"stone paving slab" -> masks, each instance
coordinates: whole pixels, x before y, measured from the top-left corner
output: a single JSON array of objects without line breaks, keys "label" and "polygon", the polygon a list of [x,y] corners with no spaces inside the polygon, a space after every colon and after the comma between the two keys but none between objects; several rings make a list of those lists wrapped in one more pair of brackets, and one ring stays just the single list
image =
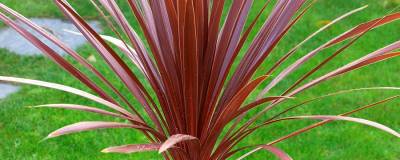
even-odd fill
[{"label": "stone paving slab", "polygon": [[[73,49],[77,49],[80,46],[84,44],[86,40],[83,36],[77,35],[71,33],[65,32],[65,29],[73,31],[78,32],[78,31],[74,25],[68,21],[58,19],[36,18],[32,18],[31,20],[38,25],[42,27],[48,31],[53,34],[66,44]],[[5,48],[17,54],[22,55],[40,55],[43,53],[33,45],[26,40],[15,31],[11,28],[8,27],[0,29],[0,48]],[[34,32],[30,29],[27,30],[31,32],[35,35],[39,36],[40,40],[47,44],[58,53],[62,55],[66,53],[62,49],[53,44],[48,41],[38,33]],[[89,21],[89,23],[97,32],[101,32],[100,22],[94,21]],[[17,22],[18,24],[22,24],[22,22]],[[23,24],[24,28],[29,28],[24,25]]]},{"label": "stone paving slab", "polygon": [[13,93],[17,92],[19,89],[19,87],[14,85],[8,84],[4,84],[0,83],[0,99],[2,99]]}]

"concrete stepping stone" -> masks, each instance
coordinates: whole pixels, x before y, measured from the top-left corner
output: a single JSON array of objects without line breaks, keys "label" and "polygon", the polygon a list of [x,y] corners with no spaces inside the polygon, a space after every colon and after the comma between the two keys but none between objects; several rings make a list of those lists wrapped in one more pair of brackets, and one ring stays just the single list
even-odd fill
[{"label": "concrete stepping stone", "polygon": [[[77,32],[79,31],[77,29],[71,22],[59,19],[37,18],[32,18],[31,20],[38,25],[42,27],[54,35],[73,49],[77,49],[77,48],[85,43],[86,39],[82,36],[66,32],[65,33],[65,29]],[[11,28],[7,27],[7,28],[0,29],[0,48],[5,48],[17,54],[22,55],[39,55],[43,54],[42,52]],[[22,25],[35,35],[39,37],[40,40],[48,45],[58,53],[64,56],[65,52],[61,49],[44,38],[38,33],[33,31],[32,29],[28,29],[28,26]],[[95,21],[89,21],[89,25],[97,32],[101,32],[101,27],[99,22]],[[18,25],[23,23],[18,21]]]},{"label": "concrete stepping stone", "polygon": [[3,99],[9,95],[18,91],[19,89],[19,87],[14,85],[8,84],[4,84],[0,83],[0,99]]}]

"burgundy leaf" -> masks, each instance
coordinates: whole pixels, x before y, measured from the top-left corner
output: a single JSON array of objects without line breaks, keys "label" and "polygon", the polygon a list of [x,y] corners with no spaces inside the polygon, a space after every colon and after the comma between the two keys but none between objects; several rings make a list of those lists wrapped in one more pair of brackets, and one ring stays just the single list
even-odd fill
[{"label": "burgundy leaf", "polygon": [[57,137],[63,135],[79,132],[93,130],[98,129],[117,128],[129,128],[146,129],[143,127],[137,126],[135,125],[122,123],[112,122],[98,122],[92,121],[94,122],[80,122],[66,126],[55,131],[51,133],[46,137],[48,138],[52,138]]},{"label": "burgundy leaf", "polygon": [[336,120],[349,121],[358,123],[373,127],[381,130],[391,134],[399,138],[400,138],[400,133],[399,133],[388,127],[384,125],[380,124],[376,122],[371,121],[359,118],[348,117],[344,116],[340,116],[322,115],[314,115],[312,116],[300,116],[290,117],[288,118],[299,119],[311,119],[330,120]]},{"label": "burgundy leaf", "polygon": [[83,97],[94,101],[107,106],[126,115],[130,117],[133,117],[133,115],[124,109],[110,102],[99,97],[95,96],[91,94],[68,86],[52,83],[42,81],[26,79],[21,78],[9,77],[0,76],[0,81],[2,81],[20,83],[33,85],[45,87],[59,90],[74,94]]},{"label": "burgundy leaf", "polygon": [[156,151],[160,148],[161,144],[133,144],[129,145],[126,145],[110,147],[102,150],[103,153],[122,153],[126,154],[138,152],[155,151]]},{"label": "burgundy leaf", "polygon": [[198,138],[188,135],[180,134],[175,134],[177,135],[173,135],[166,140],[161,146],[159,150],[159,153],[165,152],[166,151],[172,147],[176,144],[187,141],[198,141]]},{"label": "burgundy leaf", "polygon": [[51,108],[60,108],[72,110],[76,110],[88,112],[97,113],[99,114],[111,116],[120,118],[125,119],[131,120],[137,122],[143,123],[137,116],[133,117],[127,117],[120,114],[111,112],[104,110],[92,107],[85,106],[81,105],[71,104],[46,104],[44,105],[34,106],[34,108],[48,107]]},{"label": "burgundy leaf", "polygon": [[272,153],[281,160],[293,160],[288,154],[280,149],[275,147],[271,145],[261,145],[261,146],[247,153],[239,158],[237,159],[240,160],[257,151],[261,149],[267,150],[268,151]]}]

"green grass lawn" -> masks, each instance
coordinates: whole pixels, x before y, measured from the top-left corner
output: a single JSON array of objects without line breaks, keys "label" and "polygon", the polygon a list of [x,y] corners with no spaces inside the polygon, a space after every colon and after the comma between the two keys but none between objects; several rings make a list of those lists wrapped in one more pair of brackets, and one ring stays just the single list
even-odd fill
[{"label": "green grass lawn", "polygon": [[[116,129],[87,132],[41,141],[48,133],[65,125],[80,121],[91,120],[105,120],[101,116],[71,111],[48,109],[31,109],[26,106],[54,103],[70,103],[97,106],[98,105],[78,97],[58,91],[30,86],[22,86],[21,90],[8,98],[0,101],[0,160],[76,160],[156,159],[162,158],[155,152],[133,154],[129,155],[105,154],[100,152],[103,148],[111,146],[146,142],[146,138],[136,131],[124,129]],[[288,152],[295,160],[315,160],[319,159],[330,160],[400,160],[400,140],[386,133],[358,124],[339,122],[334,122],[278,144],[277,146]],[[320,0],[289,33],[274,51],[273,55],[267,59],[262,68],[267,68],[271,65],[270,61],[274,61],[293,47],[308,35],[319,28],[318,22],[330,20],[346,12],[364,5],[370,5],[367,9],[341,22],[308,43],[284,65],[286,66],[321,44],[359,23],[382,16],[395,8],[389,5],[385,7],[377,0]],[[362,69],[326,82],[299,95],[296,99],[289,101],[264,117],[309,98],[345,89],[379,86],[395,86],[400,87],[400,57]],[[0,53],[0,75],[23,77],[59,83],[87,90],[83,85],[59,68],[48,59],[41,56],[18,56],[1,48]],[[391,91],[371,91],[369,92],[359,92],[325,99],[292,111],[287,115],[322,114],[339,114],[363,105],[369,104],[399,93]],[[400,39],[400,23],[396,22],[377,29],[368,34],[315,75],[314,78],[377,49]],[[358,113],[353,116],[376,121],[400,131],[400,100],[396,100],[375,108]],[[30,17],[63,17],[50,0],[28,0],[24,3],[14,0],[0,0],[5,4]],[[299,121],[281,123],[259,130],[246,139],[241,145],[247,145],[265,143],[312,123],[308,121]],[[332,53],[333,48],[321,53],[294,73],[272,90],[271,95],[275,95],[287,87],[310,69]],[[99,17],[87,1],[73,1],[79,12],[88,19],[95,19]],[[110,75],[110,79],[118,84],[117,80],[97,56],[98,61],[93,64],[106,74]],[[87,44],[78,50],[85,58],[96,52]],[[262,151],[253,155],[248,159],[274,159],[266,152]],[[263,0],[256,0],[254,7],[256,12],[261,6]],[[261,26],[263,22],[258,22],[257,27]],[[107,28],[104,34],[111,33]],[[137,24],[132,23],[137,30]],[[115,120],[107,117],[106,120]],[[250,17],[255,18],[253,13]],[[123,8],[129,7],[125,4]],[[123,89],[121,85],[116,86]]]}]

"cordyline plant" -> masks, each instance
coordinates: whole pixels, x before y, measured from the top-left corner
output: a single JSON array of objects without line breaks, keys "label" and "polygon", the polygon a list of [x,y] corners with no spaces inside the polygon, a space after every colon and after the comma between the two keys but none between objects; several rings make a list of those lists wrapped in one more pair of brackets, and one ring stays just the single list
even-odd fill
[{"label": "cordyline plant", "polygon": [[[106,21],[116,38],[97,34],[66,0],[55,0],[54,2],[68,19],[73,22],[80,32],[90,43],[132,95],[124,95],[97,69],[53,35],[3,4],[0,4],[0,19],[27,39],[61,67],[92,90],[93,94],[64,85],[34,80],[1,76],[0,81],[28,84],[56,89],[78,95],[108,107],[111,111],[75,104],[49,104],[38,107],[61,108],[95,113],[127,120],[130,123],[89,121],[81,122],[66,126],[51,133],[48,138],[89,130],[109,128],[131,128],[142,132],[149,140],[149,144],[131,144],[107,148],[102,152],[128,153],[158,150],[165,159],[183,160],[188,159],[200,160],[227,159],[244,150],[253,149],[238,159],[242,159],[259,150],[269,151],[281,159],[291,159],[286,153],[273,146],[275,144],[335,120],[351,121],[374,127],[399,137],[399,133],[381,124],[363,119],[348,117],[351,114],[400,97],[394,96],[339,115],[309,115],[285,117],[285,113],[300,106],[325,97],[361,90],[399,90],[400,88],[388,87],[363,88],[340,91],[305,101],[261,122],[257,120],[268,112],[299,93],[332,78],[377,62],[399,56],[400,41],[394,42],[363,57],[314,79],[308,80],[311,75],[323,67],[368,32],[373,29],[396,20],[400,18],[400,12],[390,14],[361,24],[326,42],[283,69],[280,73],[276,73],[277,69],[306,42],[335,23],[365,8],[354,9],[338,17],[307,37],[277,61],[270,61],[273,67],[261,71],[265,74],[253,79],[255,73],[262,63],[266,60],[283,37],[312,6],[316,1],[296,0],[281,0],[274,2],[266,2],[255,18],[250,20],[248,18],[254,0],[233,0],[229,6],[225,0],[127,0],[126,4],[140,25],[144,38],[139,37],[114,0],[104,0],[92,1],[94,6]],[[321,121],[265,144],[255,144],[239,148],[237,144],[258,129],[280,121],[314,119]],[[288,76],[320,52],[339,43],[345,43],[331,55],[304,75],[279,95],[267,97],[265,95]],[[101,84],[95,82],[92,77],[82,72],[23,27],[16,20],[37,32],[61,48],[92,74]],[[262,82],[268,83],[255,100],[248,97]],[[262,14],[269,14],[259,31],[255,31],[254,27]],[[130,96],[134,97],[142,106],[134,106]],[[250,32],[258,32],[254,39],[249,38]],[[248,112],[256,108],[262,108],[258,113]],[[266,12],[268,5],[274,5],[270,12]],[[139,72],[133,72],[130,65],[135,66]],[[138,79],[139,74],[145,76],[145,81]],[[226,6],[230,7],[224,16],[223,11]],[[131,61],[127,64],[122,57],[126,57]],[[250,119],[243,118],[248,114],[253,114]],[[235,60],[239,61],[239,65],[233,65]],[[151,87],[145,87],[144,82],[148,83]],[[248,48],[244,46],[245,42],[249,44]],[[118,47],[114,50],[110,45]],[[277,76],[270,77],[271,73]],[[237,57],[242,54],[242,58]]]}]

